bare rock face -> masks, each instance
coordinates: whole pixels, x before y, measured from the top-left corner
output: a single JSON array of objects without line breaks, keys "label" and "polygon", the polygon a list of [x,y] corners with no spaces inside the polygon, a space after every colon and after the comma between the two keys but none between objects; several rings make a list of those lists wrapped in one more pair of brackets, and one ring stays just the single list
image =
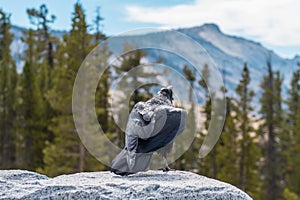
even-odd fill
[{"label": "bare rock face", "polygon": [[23,170],[0,170],[0,199],[90,199],[121,199],[175,199],[220,200],[251,200],[252,198],[242,191],[232,185],[192,173],[183,171],[172,171],[168,172],[156,171],[150,171],[138,173],[130,176],[122,177],[109,172],[89,172],[57,176],[59,177],[52,178],[32,172]]}]

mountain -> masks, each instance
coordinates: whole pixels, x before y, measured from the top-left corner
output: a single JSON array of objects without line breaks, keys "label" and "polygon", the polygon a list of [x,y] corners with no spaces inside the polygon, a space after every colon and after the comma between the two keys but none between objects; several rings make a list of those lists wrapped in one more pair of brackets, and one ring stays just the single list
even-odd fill
[{"label": "mountain", "polygon": [[[286,59],[281,57],[271,50],[267,49],[259,43],[235,36],[228,35],[222,32],[216,24],[205,24],[201,26],[190,28],[183,28],[175,30],[186,35],[201,45],[211,57],[219,70],[223,75],[226,87],[231,95],[234,95],[234,90],[240,79],[243,66],[245,62],[248,64],[252,81],[251,80],[251,85],[257,95],[260,93],[260,89],[259,85],[263,76],[267,72],[266,63],[268,59],[271,59],[272,65],[274,70],[279,70],[284,78],[283,90],[285,93],[289,85],[293,71],[297,68],[297,64],[300,60],[300,56],[297,56],[292,59]],[[119,36],[113,41],[117,43],[125,43],[129,41],[140,44],[146,45],[148,41],[154,40],[158,43],[169,43],[174,52],[179,48],[190,49],[190,56],[199,60],[198,65],[205,65],[205,59],[201,59],[201,55],[191,47],[176,38],[177,37],[168,36],[173,30],[169,31],[164,31],[164,34],[158,34],[157,32],[143,33]],[[147,58],[148,62],[152,62],[162,58],[164,65],[170,66],[180,72],[184,65],[191,65],[183,58],[181,58],[177,55],[157,49],[153,50],[147,50]],[[12,55],[16,60],[19,72],[21,71],[24,64],[20,59],[20,55],[24,55],[24,51],[26,47],[22,41],[23,32],[24,28],[13,26],[11,31],[14,35],[14,39],[11,47]],[[52,31],[52,35],[61,38],[64,32],[60,31]],[[109,47],[113,50],[116,44],[110,42]]]},{"label": "mountain", "polygon": [[284,77],[284,89],[288,88],[293,71],[295,71],[297,67],[297,62],[299,62],[300,58],[296,57],[293,59],[286,59],[282,58],[272,51],[264,47],[259,43],[247,40],[243,38],[224,34],[216,24],[205,24],[204,26],[187,29],[181,29],[179,30],[197,41],[206,49],[208,53],[213,59],[221,71],[224,70],[226,75],[226,85],[233,89],[232,87],[236,86],[240,78],[243,66],[246,61],[251,72],[252,86],[253,90],[259,90],[259,84],[262,79],[262,77],[267,71],[266,61],[270,58],[274,70],[279,70]]},{"label": "mountain", "polygon": [[[261,94],[260,84],[264,75],[267,73],[267,61],[270,60],[274,71],[279,71],[284,78],[283,91],[285,96],[290,83],[292,73],[296,70],[300,57],[296,56],[292,59],[286,59],[281,57],[271,50],[267,49],[259,43],[235,36],[224,34],[216,24],[205,24],[201,26],[190,28],[183,28],[175,30],[132,35],[132,33],[121,36],[110,43],[110,48],[115,49],[118,43],[125,43],[136,44],[136,46],[151,46],[154,40],[156,44],[163,46],[169,46],[168,51],[158,49],[154,50],[150,48],[145,50],[148,54],[148,60],[152,62],[158,59],[162,59],[164,65],[170,66],[180,72],[185,65],[192,67],[188,60],[179,56],[171,52],[178,52],[178,49],[184,49],[184,51],[189,51],[189,57],[193,59],[196,62],[197,66],[202,66],[208,62],[215,63],[216,66],[222,74],[229,96],[234,96],[235,94],[234,90],[239,82],[244,64],[246,62],[250,70],[251,82],[251,87],[254,91],[257,97]],[[202,46],[210,57],[212,58],[213,62],[208,61],[208,59],[203,57],[203,53],[174,36],[173,31],[185,34]],[[201,88],[195,84],[198,92]],[[256,102],[258,102],[258,98],[256,98]]]}]

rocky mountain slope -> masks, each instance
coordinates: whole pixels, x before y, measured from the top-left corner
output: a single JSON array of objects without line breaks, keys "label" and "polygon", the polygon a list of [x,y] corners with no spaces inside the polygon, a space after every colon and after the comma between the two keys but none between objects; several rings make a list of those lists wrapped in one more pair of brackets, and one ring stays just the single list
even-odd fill
[{"label": "rocky mountain slope", "polygon": [[[289,86],[292,73],[297,67],[297,62],[300,62],[300,57],[296,56],[292,59],[288,59],[280,57],[276,53],[266,48],[259,43],[235,36],[228,35],[222,32],[216,24],[205,24],[201,26],[190,28],[185,28],[174,30],[185,34],[200,44],[207,52],[223,75],[227,89],[233,96],[235,88],[239,81],[244,63],[248,64],[251,74],[252,81],[251,84],[253,90],[259,95],[260,93],[260,83],[264,74],[267,72],[266,61],[270,59],[274,69],[280,71],[284,79],[283,91],[285,92]],[[156,50],[152,50],[148,52],[147,58],[149,62],[162,58],[164,64],[180,70],[185,64],[190,65],[187,61],[171,53],[163,52]],[[11,46],[12,56],[17,60],[18,71],[21,71],[24,64],[20,59],[20,55],[24,55],[24,51],[26,46],[21,39],[23,36],[23,28],[13,26],[11,31],[14,35],[14,39]],[[140,44],[145,44],[149,39],[161,43],[166,38],[158,37],[155,32],[152,33],[139,34],[133,35],[121,36],[119,41],[123,43],[130,41],[137,42]],[[179,48],[183,48],[190,49],[191,58],[199,56],[198,53],[191,48],[175,38],[169,38],[175,51]],[[64,32],[56,31],[52,31],[52,35],[61,38]],[[203,65],[206,63],[199,58],[199,64]],[[165,32],[168,34],[169,30]]]}]

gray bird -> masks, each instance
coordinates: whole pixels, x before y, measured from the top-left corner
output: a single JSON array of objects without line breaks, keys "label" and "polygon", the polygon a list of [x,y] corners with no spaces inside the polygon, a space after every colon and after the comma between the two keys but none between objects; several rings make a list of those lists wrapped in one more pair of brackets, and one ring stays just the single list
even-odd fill
[{"label": "gray bird", "polygon": [[187,114],[185,110],[174,107],[172,103],[173,99],[173,94],[172,87],[170,86],[166,88],[163,88],[151,99],[145,102],[140,102],[136,104],[130,113],[126,129],[125,147],[116,157],[112,162],[112,166],[111,171],[116,174],[121,175],[127,175],[136,173],[142,171],[146,171],[150,165],[153,152],[159,153],[163,158],[165,166],[164,171],[168,171],[170,170],[167,159],[167,155],[171,150],[175,138],[182,133],[186,126]]}]

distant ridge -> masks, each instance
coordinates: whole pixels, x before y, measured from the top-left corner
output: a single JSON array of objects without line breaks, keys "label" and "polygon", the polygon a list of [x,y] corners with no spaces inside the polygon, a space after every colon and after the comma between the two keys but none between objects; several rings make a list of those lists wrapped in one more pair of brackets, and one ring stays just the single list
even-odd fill
[{"label": "distant ridge", "polygon": [[[201,26],[177,29],[177,31],[185,34],[193,39],[203,46],[214,61],[219,69],[223,74],[225,78],[226,86],[230,94],[234,95],[235,88],[239,81],[244,63],[248,64],[252,81],[251,84],[253,90],[259,93],[260,89],[259,85],[263,76],[266,72],[266,63],[268,58],[271,58],[274,70],[278,70],[284,78],[283,91],[286,91],[289,86],[290,81],[293,71],[297,69],[297,64],[300,60],[300,56],[296,56],[292,59],[286,59],[281,57],[271,50],[264,47],[264,46],[257,42],[245,39],[241,37],[224,34],[221,30],[218,25],[212,23],[208,23]],[[11,47],[12,54],[17,63],[18,71],[20,72],[24,63],[20,59],[20,55],[23,55],[26,47],[21,38],[25,29],[17,26],[12,26],[11,32],[15,35]],[[164,55],[168,65],[178,68],[184,67],[180,65],[181,61],[175,58],[170,55],[152,52],[148,56],[150,61],[155,60],[160,56]],[[135,39],[142,43],[146,36],[158,40],[160,39],[155,37],[155,33],[148,33],[121,37],[126,41],[126,37]],[[53,36],[61,38],[65,32],[61,31],[52,31]],[[174,39],[174,46],[179,42]],[[194,54],[192,50],[190,54]]]}]

